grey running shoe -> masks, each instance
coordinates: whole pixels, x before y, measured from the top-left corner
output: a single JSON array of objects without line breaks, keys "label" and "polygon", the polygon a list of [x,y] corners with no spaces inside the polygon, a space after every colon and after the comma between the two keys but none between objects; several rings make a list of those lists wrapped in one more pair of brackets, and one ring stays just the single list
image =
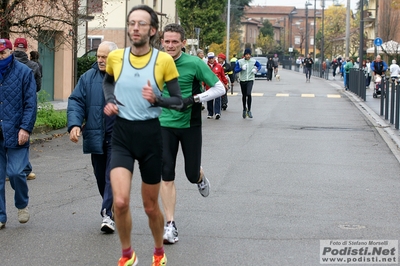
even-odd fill
[{"label": "grey running shoe", "polygon": [[243,110],[242,117],[245,118],[246,118],[246,114],[247,110]]},{"label": "grey running shoe", "polygon": [[197,184],[200,193],[203,197],[207,197],[209,195],[210,183],[208,179],[205,176],[203,172],[202,167],[200,171],[200,176],[202,176],[202,180],[201,182]]},{"label": "grey running shoe", "polygon": [[248,110],[247,115],[249,118],[253,118],[251,111],[249,111]]},{"label": "grey running shoe", "polygon": [[5,228],[6,223],[4,222],[5,223],[1,222],[0,223],[0,230]]},{"label": "grey running shoe", "polygon": [[114,232],[115,230],[115,222],[109,217],[111,216],[106,215],[106,209],[102,210],[103,218],[101,226],[101,231],[107,234],[110,234]]},{"label": "grey running shoe", "polygon": [[24,223],[28,222],[30,217],[29,212],[29,211],[28,207],[23,208],[25,209],[18,209],[18,219],[20,223]]},{"label": "grey running shoe", "polygon": [[178,230],[176,227],[174,221],[167,223],[165,227],[164,226],[164,231],[163,240],[164,244],[173,244],[177,242],[178,242]]}]

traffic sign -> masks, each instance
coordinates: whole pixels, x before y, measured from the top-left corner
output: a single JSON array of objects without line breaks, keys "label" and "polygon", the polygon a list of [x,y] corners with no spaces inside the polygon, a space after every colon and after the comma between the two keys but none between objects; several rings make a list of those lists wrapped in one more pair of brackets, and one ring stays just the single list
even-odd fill
[{"label": "traffic sign", "polygon": [[383,44],[383,40],[379,37],[376,37],[374,40],[374,45],[377,46],[381,46]]}]

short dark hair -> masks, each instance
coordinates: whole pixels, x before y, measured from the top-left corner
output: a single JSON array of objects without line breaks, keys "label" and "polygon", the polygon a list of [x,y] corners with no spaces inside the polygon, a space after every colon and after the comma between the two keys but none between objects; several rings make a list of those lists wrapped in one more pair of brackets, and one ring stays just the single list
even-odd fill
[{"label": "short dark hair", "polygon": [[137,10],[141,10],[145,11],[149,13],[151,17],[150,25],[156,29],[157,30],[156,34],[150,37],[150,44],[155,39],[159,28],[159,22],[158,17],[155,11],[150,7],[146,5],[136,5],[138,6],[134,6],[130,11],[127,16],[127,21],[125,22],[129,23],[129,17],[131,13]]},{"label": "short dark hair", "polygon": [[186,39],[185,35],[185,31],[182,26],[178,24],[173,23],[171,24],[166,25],[163,32],[163,36],[161,37],[164,37],[164,33],[167,32],[176,32],[180,34],[181,36],[181,41],[182,41]]},{"label": "short dark hair", "polygon": [[31,51],[30,54],[31,60],[34,61],[38,60],[39,58],[39,53],[36,51]]}]

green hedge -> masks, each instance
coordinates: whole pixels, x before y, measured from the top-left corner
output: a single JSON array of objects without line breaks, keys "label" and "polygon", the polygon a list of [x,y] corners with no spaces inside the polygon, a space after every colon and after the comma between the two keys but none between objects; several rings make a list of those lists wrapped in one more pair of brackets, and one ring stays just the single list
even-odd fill
[{"label": "green hedge", "polygon": [[97,58],[94,56],[83,56],[79,58],[78,57],[77,63],[78,67],[77,72],[77,81],[81,75],[91,68],[92,65],[95,61],[96,63]]},{"label": "green hedge", "polygon": [[58,129],[63,128],[67,126],[67,117],[66,110],[55,110],[52,104],[46,100],[48,96],[48,92],[41,90],[38,94],[38,104],[37,115],[35,125],[35,127],[46,126],[52,129]]}]

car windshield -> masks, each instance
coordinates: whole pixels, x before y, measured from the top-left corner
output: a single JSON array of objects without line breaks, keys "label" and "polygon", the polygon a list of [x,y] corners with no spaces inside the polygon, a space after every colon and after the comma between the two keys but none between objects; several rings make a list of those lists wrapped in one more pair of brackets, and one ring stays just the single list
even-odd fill
[{"label": "car windshield", "polygon": [[254,57],[254,59],[258,61],[261,65],[266,65],[267,63],[267,59],[264,57]]}]

